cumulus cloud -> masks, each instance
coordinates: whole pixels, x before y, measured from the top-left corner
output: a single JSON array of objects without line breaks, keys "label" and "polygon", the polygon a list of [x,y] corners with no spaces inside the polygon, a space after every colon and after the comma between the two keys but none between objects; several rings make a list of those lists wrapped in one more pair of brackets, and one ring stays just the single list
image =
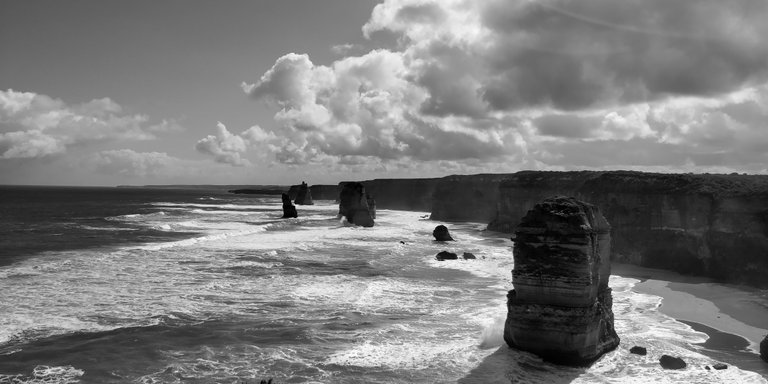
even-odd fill
[{"label": "cumulus cloud", "polygon": [[215,135],[210,135],[198,141],[195,146],[196,150],[202,153],[213,156],[215,161],[221,163],[236,166],[242,166],[251,165],[250,161],[242,157],[249,147],[257,144],[266,142],[275,138],[274,134],[266,132],[258,126],[254,126],[238,135],[229,132],[223,123],[217,122],[217,131]]},{"label": "cumulus cloud", "polygon": [[81,104],[69,105],[58,99],[32,92],[18,92],[10,89],[6,91],[0,90],[0,157],[5,159],[16,158],[37,158],[65,153],[69,147],[91,143],[121,140],[150,140],[155,138],[158,133],[181,130],[180,126],[173,120],[165,120],[157,124],[150,124],[148,116],[139,114],[126,114],[120,105],[108,98],[97,99]]},{"label": "cumulus cloud", "polygon": [[462,0],[386,0],[376,6],[362,31],[368,38],[382,31],[398,36],[397,47],[343,57],[327,65],[317,65],[306,55],[290,53],[281,57],[253,83],[243,83],[243,90],[254,99],[263,100],[277,110],[268,132],[274,135],[270,148],[277,161],[288,164],[331,163],[353,166],[365,159],[374,164],[419,160],[450,168],[457,162],[509,164],[508,169],[528,167],[561,169],[598,166],[645,167],[709,166],[719,162],[733,168],[766,169],[765,136],[768,106],[768,23],[768,3],[762,0],[717,1],[614,0],[492,0],[481,2]]}]

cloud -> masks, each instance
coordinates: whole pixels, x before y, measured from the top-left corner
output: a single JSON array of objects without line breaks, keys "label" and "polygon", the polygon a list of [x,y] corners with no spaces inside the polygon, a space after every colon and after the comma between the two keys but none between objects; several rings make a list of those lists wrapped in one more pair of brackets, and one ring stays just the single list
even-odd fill
[{"label": "cloud", "polygon": [[68,105],[61,100],[32,92],[18,92],[10,89],[6,91],[0,90],[0,157],[5,159],[18,158],[36,158],[64,154],[69,147],[100,142],[131,140],[152,140],[160,133],[182,130],[174,120],[165,120],[158,124],[150,124],[148,116],[137,114],[126,114],[120,105],[108,98],[96,99],[82,104]]},{"label": "cloud", "polygon": [[215,161],[221,163],[236,166],[246,166],[251,165],[250,161],[242,157],[245,152],[251,147],[260,143],[264,143],[275,138],[274,134],[266,132],[258,126],[254,126],[238,135],[230,133],[222,122],[217,122],[217,135],[210,135],[198,141],[195,146],[196,150],[202,153],[213,156]]},{"label": "cloud", "polygon": [[154,152],[137,152],[130,149],[121,149],[117,150],[108,150],[99,152],[89,157],[86,162],[93,167],[98,172],[110,175],[118,175],[128,177],[147,177],[151,178],[161,176],[170,176],[178,177],[183,175],[183,160],[170,156],[166,153]]},{"label": "cloud", "polygon": [[768,161],[764,152],[768,102],[768,30],[768,3],[762,0],[716,1],[614,0],[492,0],[484,2],[461,0],[386,0],[376,6],[362,31],[367,38],[381,32],[397,35],[397,46],[342,57],[326,65],[314,64],[306,54],[287,53],[253,83],[242,83],[245,93],[276,108],[274,121],[264,132],[275,136],[268,148],[279,162],[287,164],[341,164],[347,167],[361,166],[361,158],[379,166],[421,161],[449,169],[458,169],[456,162],[482,164],[495,169],[501,163],[514,170],[524,167],[563,169],[571,167],[710,167],[719,162],[728,167],[764,170]]}]

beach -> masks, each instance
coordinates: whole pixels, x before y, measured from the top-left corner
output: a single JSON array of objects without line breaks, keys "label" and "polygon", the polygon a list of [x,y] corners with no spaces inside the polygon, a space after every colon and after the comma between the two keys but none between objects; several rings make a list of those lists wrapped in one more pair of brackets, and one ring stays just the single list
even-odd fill
[{"label": "beach", "polygon": [[614,275],[637,278],[642,280],[632,288],[636,292],[663,297],[659,311],[688,325],[696,331],[706,333],[709,338],[706,342],[700,343],[701,353],[728,364],[736,365],[740,368],[757,372],[768,378],[768,363],[763,362],[759,356],[759,343],[768,333],[768,301],[766,291],[744,286],[722,284],[706,278],[682,275],[673,272],[625,264],[613,263],[612,270]]}]

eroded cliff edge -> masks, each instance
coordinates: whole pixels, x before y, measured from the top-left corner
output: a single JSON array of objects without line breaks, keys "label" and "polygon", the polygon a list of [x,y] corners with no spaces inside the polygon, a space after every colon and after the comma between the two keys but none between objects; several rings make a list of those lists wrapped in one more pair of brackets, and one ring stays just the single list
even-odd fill
[{"label": "eroded cliff edge", "polygon": [[765,275],[768,270],[768,176],[744,175],[721,175],[665,174],[624,171],[604,172],[527,172],[518,172],[500,184],[496,218],[487,226],[491,230],[512,233],[520,220],[538,199],[553,195],[569,195],[598,206],[612,226],[612,259],[616,261],[712,277],[726,281],[761,286],[768,285]]}]

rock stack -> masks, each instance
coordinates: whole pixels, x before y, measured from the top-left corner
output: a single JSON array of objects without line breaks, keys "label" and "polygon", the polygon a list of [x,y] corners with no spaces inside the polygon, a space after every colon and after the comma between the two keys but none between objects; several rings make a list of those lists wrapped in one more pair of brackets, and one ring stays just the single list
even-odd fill
[{"label": "rock stack", "polygon": [[314,205],[311,192],[308,185],[304,182],[302,182],[298,189],[297,195],[294,201],[296,205]]},{"label": "rock stack", "polygon": [[365,227],[370,227],[374,226],[374,222],[373,217],[370,212],[365,192],[365,189],[361,183],[353,182],[344,184],[339,196],[339,216],[345,217],[348,222],[357,225]]},{"label": "rock stack", "polygon": [[449,232],[449,231],[445,225],[437,225],[433,231],[433,235],[436,241],[454,241]]},{"label": "rock stack", "polygon": [[559,364],[585,366],[619,345],[620,340],[615,331],[611,291],[607,284],[610,274],[610,226],[596,207],[573,198],[555,197],[544,200],[527,213],[515,233],[513,282],[514,288],[508,295],[508,313],[503,336],[509,346],[534,353],[549,361]]},{"label": "rock stack", "polygon": [[768,336],[767,334],[760,344],[760,355],[763,361],[768,362]]},{"label": "rock stack", "polygon": [[376,219],[376,203],[372,196],[370,194],[366,193],[366,201],[368,206],[369,212],[369,213],[372,219]]},{"label": "rock stack", "polygon": [[285,193],[282,193],[283,218],[294,218],[298,217],[297,211],[295,206],[291,202],[289,195]]}]

